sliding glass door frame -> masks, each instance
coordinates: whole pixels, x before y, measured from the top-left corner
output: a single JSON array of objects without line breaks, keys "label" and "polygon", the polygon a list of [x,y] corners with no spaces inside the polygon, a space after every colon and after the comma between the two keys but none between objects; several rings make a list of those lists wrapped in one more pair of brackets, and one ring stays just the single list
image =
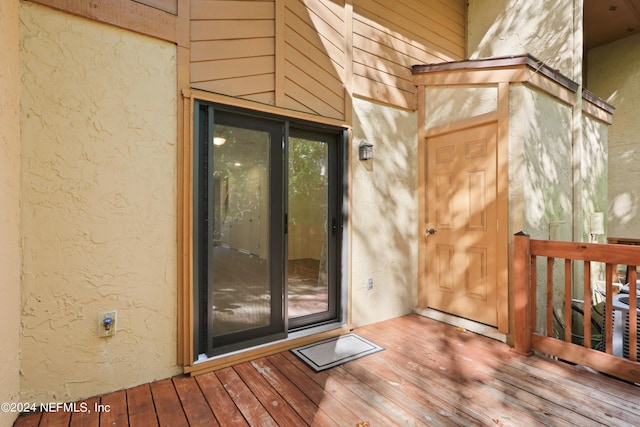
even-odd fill
[{"label": "sliding glass door frame", "polygon": [[[287,127],[287,145],[294,138],[301,138],[326,144],[328,149],[327,158],[328,175],[327,196],[327,207],[326,211],[327,219],[325,240],[327,245],[327,281],[329,285],[327,291],[327,310],[298,317],[287,316],[288,330],[292,331],[334,320],[339,317],[340,297],[340,270],[343,215],[342,211],[343,191],[343,163],[341,153],[345,140],[346,132],[322,132],[316,127],[308,127],[298,124],[293,124]],[[289,163],[290,150],[285,150],[285,164]],[[287,218],[290,218],[289,206],[285,207]],[[288,239],[287,241],[286,253],[289,254]],[[289,182],[288,174],[285,178],[285,183]],[[285,173],[289,172],[289,168],[285,168]],[[290,281],[285,280],[286,287]],[[285,295],[289,295],[288,287]],[[285,203],[289,198],[285,196]]]},{"label": "sliding glass door frame", "polygon": [[[343,226],[346,215],[346,197],[345,166],[347,135],[346,129],[250,111],[197,100],[194,105],[193,178],[193,309],[194,353],[196,360],[203,355],[208,358],[277,340],[286,338],[289,332],[346,320],[346,293],[342,273],[345,258],[343,251]],[[268,168],[269,204],[268,258],[270,289],[270,316],[268,325],[243,330],[212,338],[213,306],[211,287],[213,282],[212,243],[215,237],[214,222],[211,216],[214,211],[213,174],[215,167],[213,138],[216,126],[220,125],[236,127],[270,133]],[[293,318],[288,316],[288,231],[287,227],[288,209],[288,142],[291,137],[301,137],[327,144],[328,151],[327,224],[328,281],[327,310]]]}]

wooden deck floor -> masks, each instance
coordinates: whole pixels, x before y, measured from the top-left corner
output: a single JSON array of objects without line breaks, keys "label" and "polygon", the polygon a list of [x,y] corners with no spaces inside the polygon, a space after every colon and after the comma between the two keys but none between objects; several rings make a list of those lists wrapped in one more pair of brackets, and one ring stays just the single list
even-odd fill
[{"label": "wooden deck floor", "polygon": [[33,413],[19,418],[15,426],[127,426],[272,426],[477,426],[562,426],[566,425],[589,426],[640,426],[640,387],[625,383],[566,364],[537,356],[525,357],[512,352],[505,344],[415,315],[411,315],[357,329],[356,333],[384,347],[383,351],[320,373],[315,373],[289,352],[282,353],[195,377],[179,376],[86,400],[89,410],[99,403],[110,412],[72,413]]}]

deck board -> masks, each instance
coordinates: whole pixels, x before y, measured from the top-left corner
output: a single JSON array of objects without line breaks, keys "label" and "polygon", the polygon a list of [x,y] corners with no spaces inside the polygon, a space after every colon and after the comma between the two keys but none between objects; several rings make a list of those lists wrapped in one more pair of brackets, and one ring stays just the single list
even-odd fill
[{"label": "deck board", "polygon": [[64,412],[48,412],[44,413],[41,420],[39,425],[45,427],[65,427],[69,425],[70,418],[71,414],[70,412]]},{"label": "deck board", "polygon": [[129,426],[127,405],[126,398],[126,391],[122,390],[102,396],[100,404],[106,409],[100,412],[100,425],[113,426]]},{"label": "deck board", "polygon": [[[254,426],[354,426],[367,422],[372,426],[535,426],[546,425],[561,426],[588,425],[619,426],[640,425],[640,387],[572,365],[537,355],[526,357],[511,350],[506,344],[416,315],[411,315],[355,329],[356,333],[382,346],[385,350],[322,372],[315,372],[290,352],[280,353],[194,377],[179,376],[86,400],[90,408],[96,403],[109,406],[109,412],[100,412],[100,425],[152,425],[157,419],[159,425]],[[14,426],[72,425],[95,426],[98,414],[64,413],[32,413],[19,417]]]},{"label": "deck board", "polygon": [[251,363],[254,367],[284,399],[306,423],[325,427],[340,427],[339,423],[335,421],[313,401],[303,393],[301,389],[296,386],[295,382],[290,381],[280,370],[266,359],[262,358]]},{"label": "deck board", "polygon": [[129,415],[129,423],[131,427],[149,427],[158,426],[157,418],[150,387],[149,384],[144,384],[127,390],[127,407]]},{"label": "deck board", "polygon": [[289,381],[295,384],[301,391],[303,395],[309,399],[322,411],[326,412],[332,420],[340,424],[347,425],[356,425],[359,420],[357,415],[350,408],[348,402],[341,401],[326,393],[323,386],[318,384],[307,375],[297,366],[292,363],[285,357],[285,353],[267,357],[267,360],[275,366]]},{"label": "deck board", "polygon": [[151,391],[155,405],[158,420],[160,426],[175,427],[181,427],[189,425],[171,378],[155,382],[151,384]]},{"label": "deck board", "polygon": [[185,412],[189,425],[198,425],[215,427],[220,426],[206,401],[194,377],[178,376],[173,378],[173,383]]},{"label": "deck board", "polygon": [[216,374],[227,391],[249,424],[253,426],[277,426],[277,424],[264,407],[243,381],[234,369],[230,367],[217,371]]},{"label": "deck board", "polygon": [[251,364],[239,364],[234,369],[236,372],[248,386],[254,395],[273,418],[277,425],[281,425],[302,426],[307,424],[289,405],[280,395],[277,391],[272,388],[269,384]]},{"label": "deck board", "polygon": [[212,372],[200,375],[194,378],[195,379],[215,416],[219,424],[224,427],[233,426],[246,427],[248,424],[242,414],[233,401],[216,375]]},{"label": "deck board", "polygon": [[99,419],[100,415],[96,408],[100,401],[100,397],[94,397],[81,402],[86,405],[86,412],[83,411],[74,413],[71,416],[70,427],[99,427]]}]

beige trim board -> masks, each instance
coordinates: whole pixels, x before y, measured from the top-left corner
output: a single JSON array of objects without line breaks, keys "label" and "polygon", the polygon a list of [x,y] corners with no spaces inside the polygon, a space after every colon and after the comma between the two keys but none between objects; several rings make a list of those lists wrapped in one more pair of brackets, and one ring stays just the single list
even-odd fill
[{"label": "beige trim board", "polygon": [[490,85],[504,83],[521,83],[543,91],[569,105],[576,105],[578,98],[578,84],[567,78],[530,55],[522,55],[522,56],[459,61],[439,64],[423,65],[417,65],[412,68],[414,85],[420,86]]},{"label": "beige trim board", "polygon": [[[90,1],[64,0],[29,0],[33,3],[36,3],[92,20],[112,25],[174,43],[178,42],[177,27],[178,17],[174,14],[140,3],[128,0]],[[179,0],[178,11],[186,0]]]},{"label": "beige trim board", "polygon": [[288,109],[272,105],[225,95],[192,88],[183,92],[183,96],[200,100],[212,102],[234,107],[244,108],[260,112],[301,120],[351,129],[351,125],[342,120],[334,119],[303,112]]},{"label": "beige trim board", "polygon": [[582,112],[585,114],[603,122],[609,125],[613,124],[613,116],[612,114],[586,99],[583,98],[582,108]]},{"label": "beige trim board", "polygon": [[466,319],[454,316],[437,310],[426,308],[420,308],[418,307],[414,309],[414,313],[419,315],[425,317],[451,325],[464,330],[472,332],[506,343],[507,341],[507,335],[498,331],[498,329]]}]

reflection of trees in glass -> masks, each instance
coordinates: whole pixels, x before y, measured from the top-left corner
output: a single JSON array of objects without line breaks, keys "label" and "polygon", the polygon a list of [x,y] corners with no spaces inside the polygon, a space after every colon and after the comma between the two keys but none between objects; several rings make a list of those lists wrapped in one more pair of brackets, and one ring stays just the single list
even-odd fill
[{"label": "reflection of trees in glass", "polygon": [[289,215],[289,223],[299,227],[298,232],[303,233],[298,241],[305,249],[298,252],[306,257],[319,258],[318,275],[317,285],[323,287],[327,286],[327,216],[327,197],[328,175],[327,171],[328,145],[324,142],[295,138],[290,138],[288,155],[289,161],[288,169]]},{"label": "reflection of trees in glass", "polygon": [[290,221],[295,224],[306,225],[321,225],[325,221],[326,193],[326,188],[328,181],[328,175],[326,170],[327,144],[295,138],[291,138],[289,146],[289,179]]}]

